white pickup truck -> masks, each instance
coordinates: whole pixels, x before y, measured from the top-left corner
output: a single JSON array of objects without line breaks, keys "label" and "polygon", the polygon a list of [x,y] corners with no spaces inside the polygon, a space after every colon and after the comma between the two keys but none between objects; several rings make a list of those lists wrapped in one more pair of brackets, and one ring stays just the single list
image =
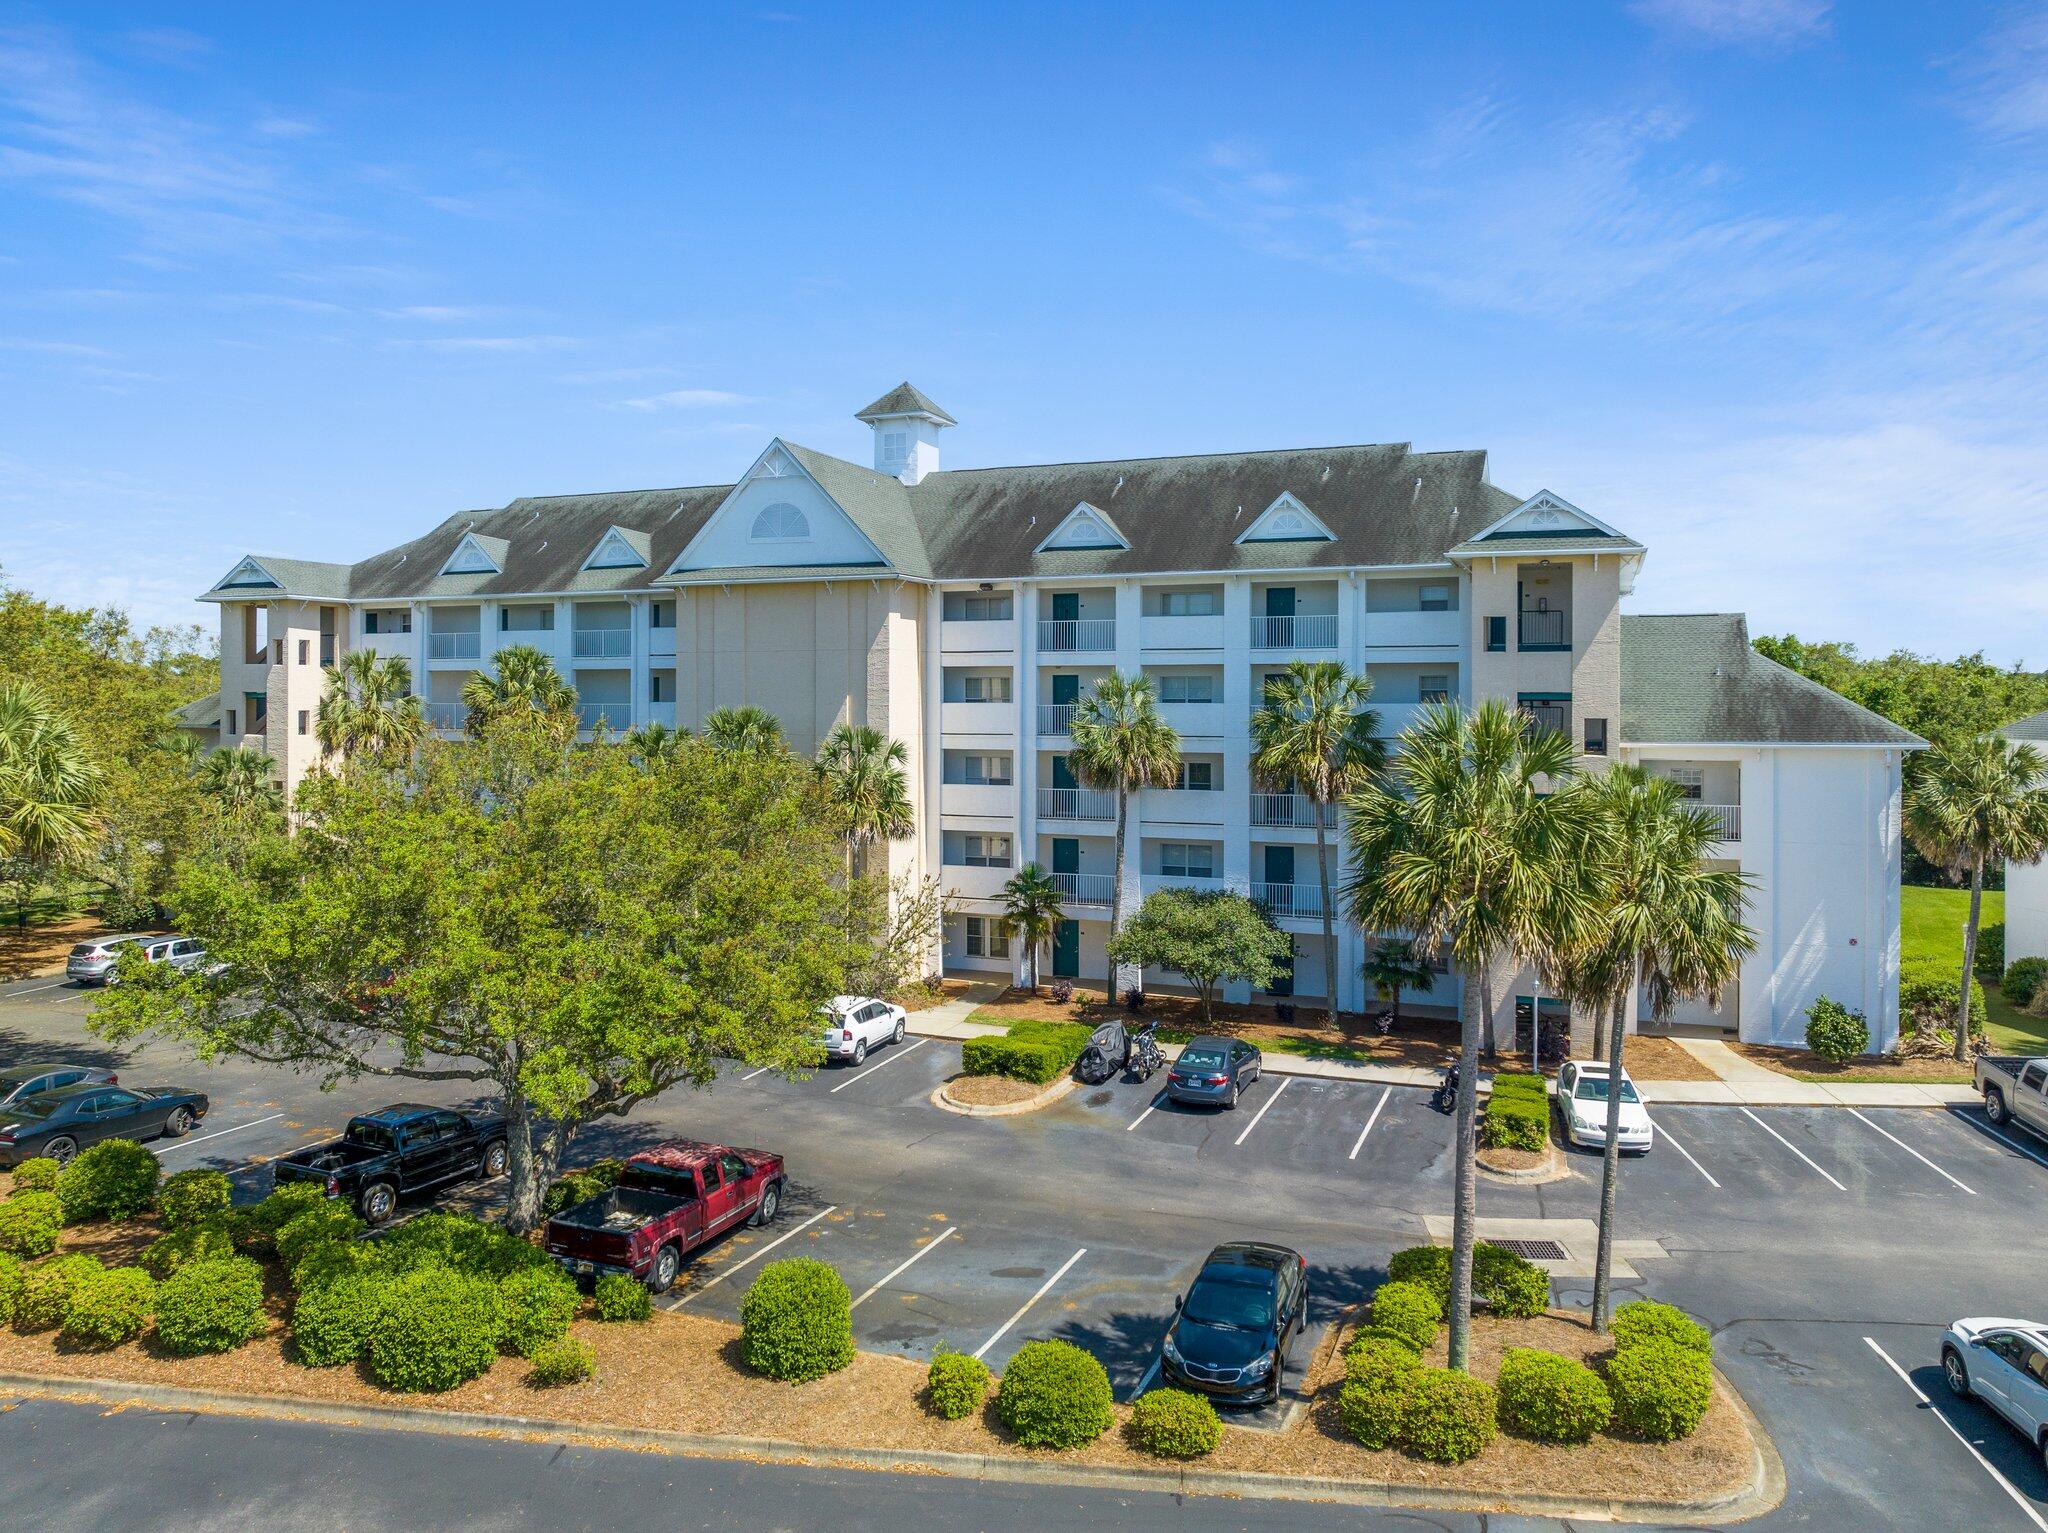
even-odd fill
[{"label": "white pickup truck", "polygon": [[2048,1057],[1984,1056],[1977,1058],[1974,1081],[1983,1098],[1987,1117],[1995,1125],[2017,1124],[2048,1140]]}]

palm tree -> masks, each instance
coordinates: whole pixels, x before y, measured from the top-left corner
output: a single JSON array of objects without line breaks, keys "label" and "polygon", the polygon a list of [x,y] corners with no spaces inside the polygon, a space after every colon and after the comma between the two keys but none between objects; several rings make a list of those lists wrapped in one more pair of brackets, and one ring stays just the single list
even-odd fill
[{"label": "palm tree", "polygon": [[620,741],[629,757],[644,769],[650,769],[673,762],[681,753],[684,742],[689,738],[688,733],[656,722],[638,726],[626,732]]},{"label": "palm tree", "polygon": [[26,927],[28,894],[55,867],[78,860],[92,849],[101,824],[99,808],[106,789],[105,773],[91,757],[67,715],[55,708],[39,691],[25,683],[0,683],[0,857],[22,871],[22,896],[17,901],[17,924]]},{"label": "palm tree", "polygon": [[1905,801],[1905,832],[1922,854],[1958,874],[1968,873],[1970,888],[1953,1055],[1959,1063],[1968,1061],[1971,988],[1980,926],[1983,884],[1987,864],[2002,860],[2035,863],[2048,851],[2048,758],[2034,745],[1985,736],[1938,746],[1926,757]]},{"label": "palm tree", "polygon": [[1337,1007],[1333,896],[1327,825],[1330,807],[1384,768],[1385,748],[1376,737],[1380,719],[1367,705],[1372,683],[1333,661],[1293,661],[1284,673],[1266,682],[1263,704],[1251,718],[1252,772],[1257,779],[1278,790],[1292,789],[1310,802],[1315,822],[1316,850],[1322,907],[1326,1024],[1336,1027]]},{"label": "palm tree", "polygon": [[566,736],[573,734],[578,724],[576,689],[560,675],[551,657],[536,647],[522,644],[499,650],[494,658],[494,673],[474,672],[462,687],[461,700],[467,709],[466,728],[474,736],[495,718],[531,711]]},{"label": "palm tree", "polygon": [[[1086,787],[1116,792],[1115,871],[1110,927],[1111,937],[1121,930],[1125,879],[1129,797],[1132,790],[1148,786],[1169,787],[1176,781],[1180,762],[1180,738],[1158,713],[1153,684],[1149,678],[1112,672],[1097,682],[1088,697],[1076,706],[1069,725],[1072,746],[1067,760],[1077,782]],[[1113,1000],[1117,992],[1117,965],[1110,963],[1107,994]]]},{"label": "palm tree", "polygon": [[1599,1233],[1592,1305],[1593,1328],[1604,1333],[1609,1319],[1612,1241],[1619,1174],[1618,1139],[1628,997],[1646,992],[1651,1015],[1662,1021],[1677,1000],[1697,996],[1715,1003],[1757,941],[1743,921],[1749,883],[1738,871],[1708,869],[1704,858],[1722,833],[1713,815],[1688,807],[1676,784],[1632,766],[1618,766],[1584,784],[1580,790],[1604,821],[1592,918],[1578,944],[1564,952],[1558,962],[1566,991],[1593,1004],[1596,1029],[1603,1012],[1608,1020],[1609,1088]]},{"label": "palm tree", "polygon": [[1347,801],[1347,833],[1354,872],[1344,891],[1350,917],[1367,930],[1408,930],[1427,950],[1447,951],[1466,977],[1455,1126],[1456,1194],[1452,1251],[1450,1365],[1463,1369],[1469,1353],[1472,1264],[1476,1227],[1475,1134],[1481,1042],[1492,1053],[1495,970],[1508,962],[1574,944],[1590,913],[1589,853],[1599,840],[1601,821],[1577,782],[1571,743],[1555,732],[1536,731],[1524,717],[1495,699],[1469,713],[1453,704],[1432,705],[1403,736],[1403,747],[1383,778],[1373,780]]},{"label": "palm tree", "polygon": [[327,689],[317,706],[315,732],[323,753],[340,755],[345,763],[360,753],[380,755],[388,751],[408,752],[425,736],[426,723],[421,700],[411,692],[412,675],[408,663],[399,656],[386,657],[371,649],[357,649],[346,654],[338,665],[326,668]]},{"label": "palm tree", "polygon": [[715,709],[704,717],[703,738],[714,748],[752,754],[772,754],[785,749],[785,743],[779,722],[774,715],[759,707],[749,705]]},{"label": "palm tree", "polygon": [[269,754],[255,747],[238,746],[214,752],[206,758],[199,771],[199,789],[232,815],[254,810],[279,810],[283,803],[283,790],[275,776],[276,762]]},{"label": "palm tree", "polygon": [[1038,863],[1032,862],[1024,865],[1004,886],[1005,912],[1000,919],[1005,933],[1019,937],[1025,945],[1032,994],[1037,994],[1040,975],[1039,955],[1043,945],[1051,940],[1064,917],[1061,894],[1056,883]]},{"label": "palm tree", "polygon": [[831,731],[820,748],[816,765],[829,799],[840,817],[847,845],[847,871],[849,886],[856,876],[865,872],[866,853],[875,841],[907,837],[915,829],[915,817],[907,786],[907,750],[902,741],[893,740],[869,725],[840,724]]},{"label": "palm tree", "polygon": [[1363,964],[1363,976],[1379,996],[1391,1002],[1390,1029],[1398,1026],[1401,997],[1404,988],[1415,988],[1428,994],[1433,988],[1435,971],[1419,952],[1412,941],[1400,939],[1383,939],[1374,942]]},{"label": "palm tree", "polygon": [[186,777],[195,775],[204,756],[204,747],[199,735],[186,730],[173,728],[165,731],[154,743],[154,749],[171,758]]}]

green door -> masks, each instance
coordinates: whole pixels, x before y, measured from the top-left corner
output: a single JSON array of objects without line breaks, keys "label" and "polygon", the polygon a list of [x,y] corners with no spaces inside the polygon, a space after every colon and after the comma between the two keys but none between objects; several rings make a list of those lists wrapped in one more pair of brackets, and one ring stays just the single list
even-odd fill
[{"label": "green door", "polygon": [[1066,755],[1055,755],[1052,762],[1052,787],[1057,790],[1065,789],[1070,790],[1078,787]]},{"label": "green door", "polygon": [[1078,674],[1055,673],[1051,678],[1051,701],[1054,706],[1078,703],[1080,686]]},{"label": "green door", "polygon": [[1052,598],[1052,620],[1062,622],[1079,621],[1079,596],[1077,592],[1055,593]]},{"label": "green door", "polygon": [[1265,593],[1266,617],[1292,617],[1296,611],[1296,590],[1291,587],[1268,587]]},{"label": "green door", "polygon": [[1285,845],[1269,845],[1264,850],[1264,883],[1291,885],[1295,882],[1295,848]]},{"label": "green door", "polygon": [[1059,874],[1079,874],[1079,844],[1076,838],[1054,838],[1052,842],[1052,871]]},{"label": "green door", "polygon": [[1054,935],[1052,949],[1052,971],[1055,977],[1079,978],[1079,927],[1077,921],[1069,919],[1060,921]]},{"label": "green door", "polygon": [[1278,966],[1266,993],[1276,997],[1291,997],[1294,992],[1294,971],[1295,955],[1293,949],[1293,937],[1289,936],[1289,952]]}]

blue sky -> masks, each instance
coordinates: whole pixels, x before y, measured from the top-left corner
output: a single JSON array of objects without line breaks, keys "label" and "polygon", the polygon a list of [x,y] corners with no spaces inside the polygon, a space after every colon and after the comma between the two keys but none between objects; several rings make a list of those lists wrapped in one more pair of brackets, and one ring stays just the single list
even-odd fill
[{"label": "blue sky", "polygon": [[194,621],[192,598],[247,550],[350,560],[415,534],[447,514],[528,494],[726,482],[775,434],[859,459],[869,451],[852,411],[907,376],[959,417],[945,456],[954,466],[1373,440],[1488,449],[1497,484],[1557,491],[1651,545],[1634,610],[1748,610],[1755,629],[2048,663],[2048,4],[1665,0],[1596,5],[841,6],[769,0],[762,7],[0,5],[0,569],[52,598],[127,604],[148,621]]}]

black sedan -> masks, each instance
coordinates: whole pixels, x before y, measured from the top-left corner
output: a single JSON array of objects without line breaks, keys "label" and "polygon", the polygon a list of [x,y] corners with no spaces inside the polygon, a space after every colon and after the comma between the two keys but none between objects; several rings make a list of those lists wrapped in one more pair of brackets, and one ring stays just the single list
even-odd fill
[{"label": "black sedan", "polygon": [[1163,1342],[1162,1373],[1170,1384],[1209,1395],[1221,1401],[1260,1404],[1277,1401],[1283,1392],[1289,1343],[1304,1328],[1309,1274],[1305,1258],[1287,1247],[1259,1242],[1233,1242],[1213,1249],[1186,1296],[1176,1300],[1176,1316]]},{"label": "black sedan", "polygon": [[1211,1036],[1197,1036],[1187,1044],[1169,1072],[1166,1085],[1167,1100],[1177,1104],[1222,1106],[1235,1108],[1243,1091],[1260,1078],[1262,1071],[1262,1053],[1253,1045],[1237,1040]]},{"label": "black sedan", "polygon": [[110,1139],[140,1140],[162,1136],[177,1138],[187,1134],[205,1116],[210,1102],[204,1093],[172,1087],[131,1088],[87,1083],[42,1093],[13,1103],[0,1112],[0,1166],[11,1167],[32,1157],[45,1156],[63,1164],[89,1145]]},{"label": "black sedan", "polygon": [[4,1111],[22,1099],[64,1087],[82,1084],[118,1084],[118,1076],[112,1071],[100,1068],[74,1065],[59,1065],[23,1069],[0,1077],[0,1111]]}]

